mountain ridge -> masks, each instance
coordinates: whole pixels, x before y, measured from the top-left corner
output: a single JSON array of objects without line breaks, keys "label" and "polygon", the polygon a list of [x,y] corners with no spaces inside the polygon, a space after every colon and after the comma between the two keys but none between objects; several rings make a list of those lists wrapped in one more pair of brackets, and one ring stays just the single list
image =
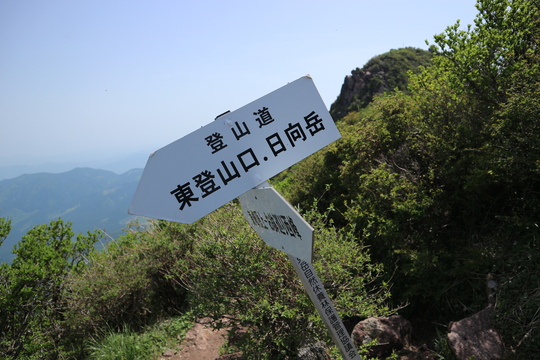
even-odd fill
[{"label": "mountain ridge", "polygon": [[129,222],[138,218],[127,213],[128,209],[143,169],[132,169],[120,174],[106,170],[81,167],[60,173],[51,173],[43,172],[32,174],[24,174],[11,179],[0,180],[0,217],[11,219],[12,230],[0,249],[0,262],[9,261],[12,257],[11,251],[14,245],[34,226],[47,223],[56,218],[71,222],[75,233],[91,231],[99,229],[105,232],[112,237],[120,235]]},{"label": "mountain ridge", "polygon": [[117,174],[122,174],[132,169],[143,168],[149,156],[156,149],[148,149],[145,151],[141,151],[115,156],[108,155],[104,157],[100,154],[88,160],[89,154],[80,154],[78,159],[73,155],[67,155],[63,158],[53,157],[44,159],[34,158],[0,158],[0,180],[12,179],[24,174],[33,174],[45,172],[50,173],[60,173],[67,172],[80,167],[106,170],[111,171]]}]

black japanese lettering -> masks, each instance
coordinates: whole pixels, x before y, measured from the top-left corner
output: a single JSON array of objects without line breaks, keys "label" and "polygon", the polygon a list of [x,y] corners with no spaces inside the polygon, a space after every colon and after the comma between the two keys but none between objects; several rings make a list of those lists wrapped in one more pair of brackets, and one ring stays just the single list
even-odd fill
[{"label": "black japanese lettering", "polygon": [[323,300],[322,299],[320,303],[322,308],[325,308],[329,306],[330,304],[328,300],[326,299]]},{"label": "black japanese lettering", "polygon": [[257,218],[259,222],[261,227],[267,229],[268,229],[268,226],[267,226],[265,221],[261,214],[257,212]]},{"label": "black japanese lettering", "polygon": [[302,238],[300,233],[299,233],[298,229],[294,223],[293,219],[291,217],[287,217],[287,221],[286,224],[289,232],[292,236],[296,236],[300,238],[300,239]]},{"label": "black japanese lettering", "polygon": [[199,188],[203,192],[202,198],[206,198],[205,197],[220,189],[221,187],[216,185],[214,180],[215,176],[210,173],[212,172],[206,170],[192,178],[195,182],[195,186]]},{"label": "black japanese lettering", "polygon": [[277,232],[281,232],[281,227],[279,223],[279,218],[277,215],[271,214],[266,214],[266,216],[267,222],[268,220],[273,231]]},{"label": "black japanese lettering", "polygon": [[[248,172],[249,169],[260,164],[252,149],[250,148],[243,152],[238,155],[237,156],[237,157],[241,164],[245,172]],[[249,154],[251,158],[252,159],[248,159],[248,161],[245,161],[245,156]],[[249,160],[250,163],[248,163]]]},{"label": "black japanese lettering", "polygon": [[265,213],[265,220],[272,231],[277,232],[279,231],[279,228],[276,222],[274,216],[273,218],[272,214]]},{"label": "black japanese lettering", "polygon": [[278,224],[279,230],[281,233],[286,235],[288,234],[287,227],[286,227],[284,219],[286,219],[285,216],[281,215],[277,216],[277,215],[275,216]]},{"label": "black japanese lettering", "polygon": [[213,154],[228,146],[223,142],[223,136],[219,133],[215,133],[211,135],[204,138],[207,142],[207,146],[209,146],[213,149],[212,154]]},{"label": "black japanese lettering", "polygon": [[258,225],[258,220],[256,216],[256,212],[254,211],[247,211],[247,213],[252,221],[255,225]]},{"label": "black japanese lettering", "polygon": [[324,124],[322,124],[323,119],[320,119],[318,114],[313,111],[311,113],[304,117],[304,119],[307,125],[306,128],[308,130],[312,136],[316,134],[318,132],[325,129]]},{"label": "black japanese lettering", "polygon": [[304,132],[299,123],[293,124],[289,123],[289,126],[285,131],[286,134],[290,144],[294,147],[296,142],[299,140],[305,141],[306,140],[306,136]]},{"label": "black japanese lettering", "polygon": [[243,130],[238,122],[235,122],[235,125],[236,129],[234,128],[231,129],[236,139],[237,140],[238,140],[242,137],[248,134],[250,134],[250,131],[245,122],[242,122]]},{"label": "black japanese lettering", "polygon": [[255,119],[259,124],[259,128],[260,128],[273,122],[274,120],[267,107],[263,107],[263,108],[258,110],[257,112],[253,112],[253,115],[258,115],[259,117]]},{"label": "black japanese lettering", "polygon": [[230,165],[233,170],[232,174],[231,171],[224,161],[221,161],[221,164],[227,176],[227,178],[225,178],[221,170],[222,169],[217,169],[218,174],[222,180],[224,184],[225,185],[226,185],[231,181],[236,178],[240,178],[240,174],[237,169],[235,164],[231,160]]},{"label": "black japanese lettering", "polygon": [[191,207],[191,202],[198,201],[198,197],[194,197],[194,194],[190,186],[190,182],[188,182],[182,185],[177,185],[177,188],[171,191],[170,190],[170,194],[174,195],[177,201],[181,204],[179,210],[183,210],[185,206]]},{"label": "black japanese lettering", "polygon": [[325,314],[328,316],[333,313],[332,307],[327,307],[325,310]]},{"label": "black japanese lettering", "polygon": [[266,228],[276,232],[293,237],[297,237],[301,239],[301,236],[293,220],[290,216],[278,215],[269,213],[265,213],[261,216],[261,220],[267,224]]},{"label": "black japanese lettering", "polygon": [[286,148],[278,133],[274,133],[266,138],[266,142],[270,147],[274,156],[276,156],[280,153],[287,150],[286,149]]},{"label": "black japanese lettering", "polygon": [[248,211],[248,216],[249,214],[250,218],[255,225],[261,227],[265,229],[269,229],[260,213],[255,211]]}]

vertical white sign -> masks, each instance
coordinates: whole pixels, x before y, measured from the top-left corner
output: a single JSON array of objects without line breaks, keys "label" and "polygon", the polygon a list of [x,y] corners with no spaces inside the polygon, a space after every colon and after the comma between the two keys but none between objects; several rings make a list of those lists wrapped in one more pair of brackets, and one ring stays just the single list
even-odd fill
[{"label": "vertical white sign", "polygon": [[303,260],[295,258],[289,254],[289,258],[293,266],[305,288],[310,298],[314,304],[335,343],[339,349],[344,359],[349,360],[362,360],[354,344],[347,331],[332,302],[325,290],[323,284],[317,275],[315,270],[311,264]]}]

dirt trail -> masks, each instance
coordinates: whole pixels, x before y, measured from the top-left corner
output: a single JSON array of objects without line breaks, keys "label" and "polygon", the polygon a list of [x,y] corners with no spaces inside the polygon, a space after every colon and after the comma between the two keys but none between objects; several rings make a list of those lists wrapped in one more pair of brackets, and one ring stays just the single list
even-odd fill
[{"label": "dirt trail", "polygon": [[167,350],[158,360],[214,360],[220,356],[220,348],[225,342],[225,337],[227,334],[227,329],[213,330],[209,325],[209,319],[200,319],[195,323],[193,328],[187,332],[185,339],[180,344],[178,348],[180,350]]}]

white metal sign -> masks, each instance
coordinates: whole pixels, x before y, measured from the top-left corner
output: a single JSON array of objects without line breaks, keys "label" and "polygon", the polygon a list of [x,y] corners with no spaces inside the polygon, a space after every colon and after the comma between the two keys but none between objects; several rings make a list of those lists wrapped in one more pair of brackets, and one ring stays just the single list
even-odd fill
[{"label": "white metal sign", "polygon": [[345,360],[362,360],[340,317],[326,291],[313,266],[309,263],[303,260],[295,258],[289,254],[289,258],[303,285],[325,324],[330,334]]},{"label": "white metal sign", "polygon": [[312,259],[313,245],[313,229],[279,193],[273,187],[266,187],[250,190],[239,197],[240,202],[244,216],[265,242],[269,245],[288,254],[311,263]]},{"label": "white metal sign", "polygon": [[129,210],[133,214],[190,224],[334,141],[341,137],[311,78],[305,76],[239,109],[221,116],[217,120],[158,150],[150,155]]}]

